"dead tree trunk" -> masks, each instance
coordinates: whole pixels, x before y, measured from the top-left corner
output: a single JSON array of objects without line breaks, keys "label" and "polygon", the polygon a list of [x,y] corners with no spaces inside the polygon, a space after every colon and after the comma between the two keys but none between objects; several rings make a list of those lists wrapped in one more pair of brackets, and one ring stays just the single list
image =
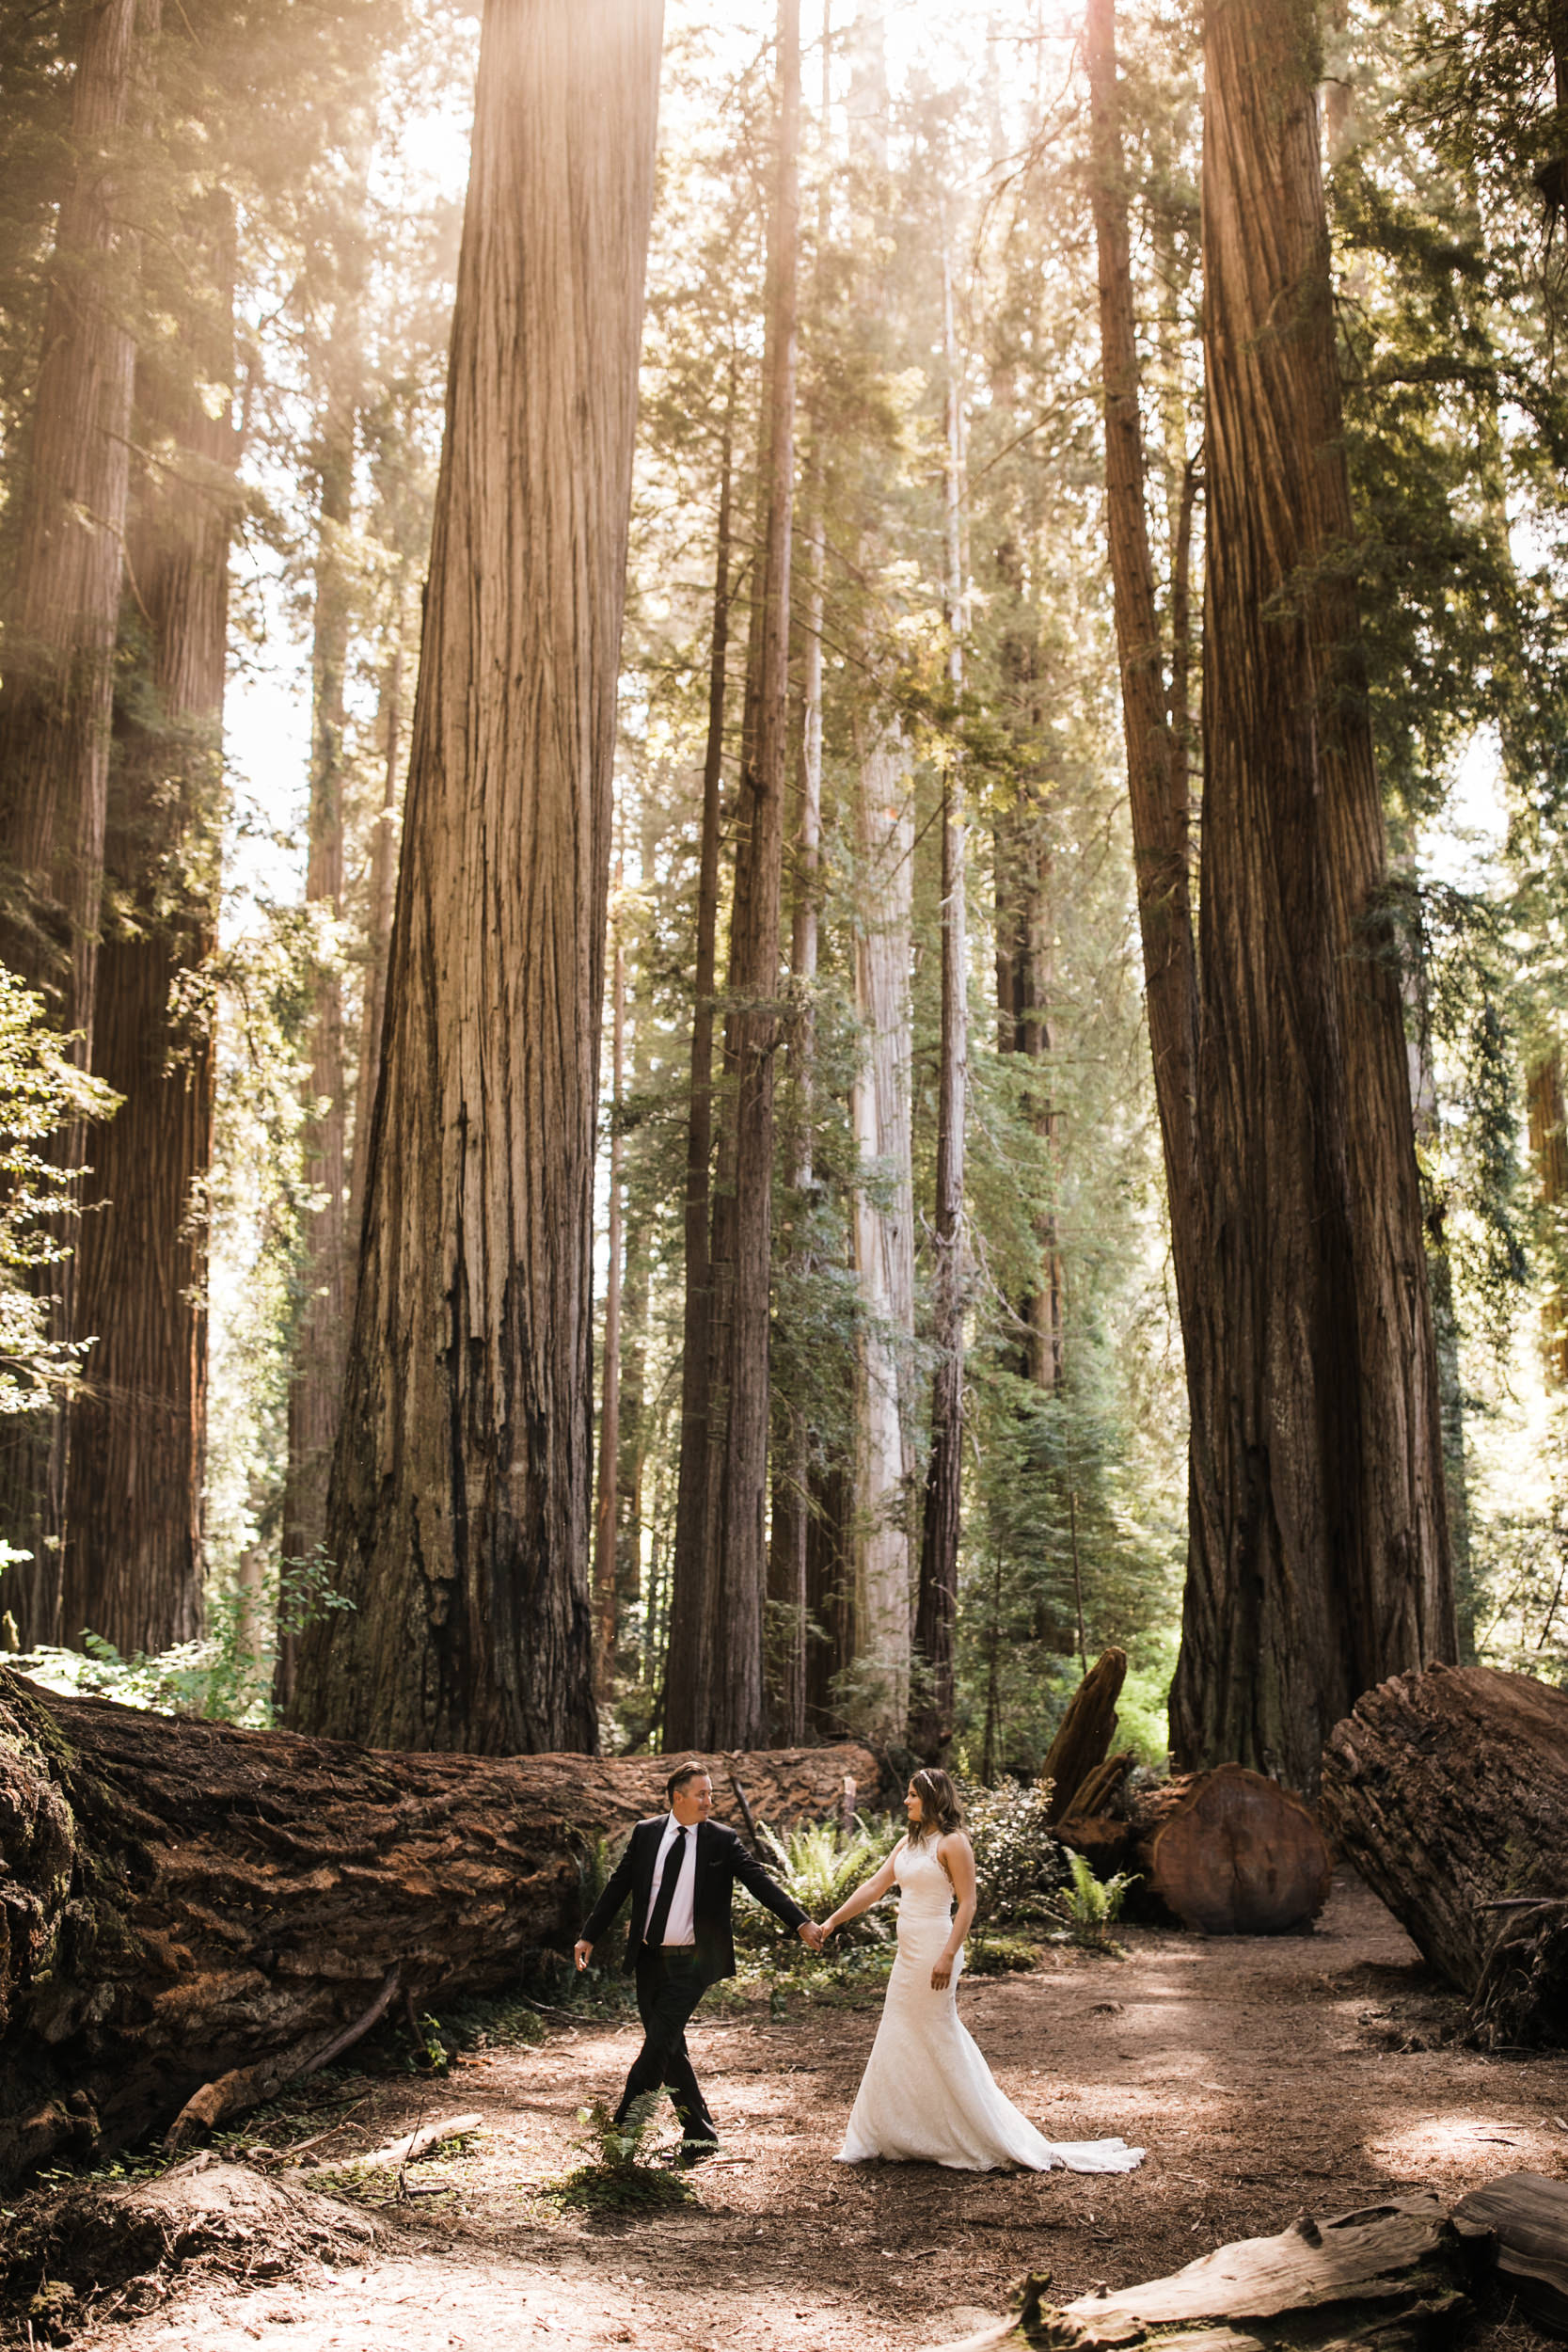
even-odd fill
[{"label": "dead tree trunk", "polygon": [[1568,1692],[1517,1674],[1434,1666],[1424,1674],[1405,1673],[1366,1692],[1330,1735],[1323,1759],[1323,1810],[1338,1846],[1401,1921],[1430,1963],[1470,1997],[1476,2031],[1492,2046],[1568,2042]]},{"label": "dead tree trunk", "polygon": [[[582,1917],[581,1869],[590,1844],[662,1807],[667,1757],[607,1761],[562,1755],[495,1760],[364,1751],[344,1743],[172,1720],[96,1701],[60,1701],[19,1677],[0,1674],[0,2187],[62,2151],[83,2155],[169,2121],[201,2085],[266,2059],[285,2077],[291,2058],[362,2014],[389,1974],[419,2000],[506,1983],[527,1951],[568,1946]],[[836,1811],[846,1773],[873,1788],[878,1767],[867,1750],[853,1745],[727,1757],[758,1817],[782,1829]],[[728,1816],[728,1772],[715,1770],[720,1812]]]},{"label": "dead tree trunk", "polygon": [[1170,1703],[1174,1755],[1186,1765],[1237,1758],[1310,1791],[1327,1731],[1365,1689],[1393,1671],[1452,1656],[1456,1637],[1448,1550],[1438,1385],[1426,1280],[1400,985],[1386,903],[1383,824],[1353,591],[1337,553],[1354,539],[1343,445],[1316,101],[1308,54],[1292,0],[1260,0],[1253,8],[1209,8],[1203,182],[1208,518],[1199,1100],[1207,1239],[1197,1296],[1181,1302],[1192,1412],[1189,1557],[1181,1652]]},{"label": "dead tree trunk", "polygon": [[296,1719],[388,1743],[500,1752],[595,1744],[588,1570],[592,1469],[592,1197],[615,707],[647,225],[652,197],[661,15],[659,0],[498,0],[486,12],[428,598],[354,1332],[327,1519],[335,1582],[356,1605],[303,1634]]},{"label": "dead tree trunk", "polygon": [[676,1747],[694,1740],[709,1703],[704,1631],[708,1618],[706,1520],[711,1325],[711,1168],[713,1138],[713,1054],[723,751],[729,628],[736,367],[732,358],[721,445],[714,600],[700,842],[684,1216],[684,1289],[680,1448],[663,1715],[665,1739]]},{"label": "dead tree trunk", "polygon": [[[150,354],[138,371],[138,443],[145,452],[127,548],[136,597],[128,600],[124,644],[131,682],[122,692],[104,840],[110,911],[100,950],[93,1070],[123,1097],[119,1111],[94,1138],[77,1254],[76,1311],[80,1329],[94,1335],[82,1391],[72,1399],[61,1630],[72,1642],[88,1627],[128,1656],[194,1639],[201,1623],[201,1540],[207,1375],[205,1180],[211,1152],[214,1045],[200,994],[200,972],[215,943],[224,793],[220,740],[227,646],[229,547],[235,511],[236,437],[227,413],[213,419],[185,375],[186,354]],[[226,383],[230,364],[230,221],[221,221],[211,251],[220,274],[214,348],[196,343],[209,382]]]},{"label": "dead tree trunk", "polygon": [[766,1509],[770,1406],[768,1357],[772,1258],[772,1166],[774,1143],[774,1057],[780,1041],[779,992],[784,807],[786,774],[796,365],[800,73],[798,0],[780,0],[778,18],[778,123],[775,192],[769,218],[762,521],[763,570],[753,612],[754,646],[737,808],[724,1065],[731,1089],[712,1225],[705,1592],[706,1708],[696,1736],[706,1742],[752,1743],[762,1735],[765,1718],[763,1666],[767,1562]]},{"label": "dead tree trunk", "polygon": [[[101,902],[116,642],[128,495],[135,352],[125,319],[138,264],[138,237],[121,215],[117,152],[130,124],[144,45],[157,31],[157,0],[100,0],[82,11],[72,89],[70,174],[58,216],[15,564],[8,601],[4,685],[0,697],[0,961],[51,1000],[61,1030],[79,1033],[78,1058],[90,1063]],[[6,1597],[24,1644],[59,1640],[69,1418],[63,1403],[54,1414],[10,1416],[0,1442],[0,1532],[29,1557],[8,1568]],[[72,1269],[69,1259],[40,1271],[45,1292],[56,1298],[52,1337],[73,1337]],[[67,1168],[83,1163],[80,1128],[61,1138]]]}]

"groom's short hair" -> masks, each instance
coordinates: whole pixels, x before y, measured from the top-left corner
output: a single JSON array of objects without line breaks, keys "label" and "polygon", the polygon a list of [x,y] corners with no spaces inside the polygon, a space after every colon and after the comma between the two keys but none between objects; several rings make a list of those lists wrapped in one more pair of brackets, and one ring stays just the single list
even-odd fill
[{"label": "groom's short hair", "polygon": [[691,1760],[682,1764],[672,1772],[666,1782],[667,1800],[672,1801],[676,1793],[694,1778],[708,1776],[708,1766],[699,1761]]}]

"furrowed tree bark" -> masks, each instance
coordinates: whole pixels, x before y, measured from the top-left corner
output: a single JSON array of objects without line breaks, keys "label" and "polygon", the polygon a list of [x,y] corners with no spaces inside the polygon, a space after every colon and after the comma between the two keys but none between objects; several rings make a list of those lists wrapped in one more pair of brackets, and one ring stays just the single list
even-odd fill
[{"label": "furrowed tree bark", "polygon": [[913,844],[912,783],[901,732],[888,720],[872,718],[860,732],[856,800],[859,910],[855,930],[855,999],[865,1056],[851,1083],[850,1116],[861,1179],[852,1198],[851,1234],[861,1313],[856,1343],[854,1650],[861,1704],[873,1738],[901,1738],[909,1708],[912,1582],[906,1481],[913,1462],[904,1405],[914,1333],[914,1214],[911,1154],[911,942]]},{"label": "furrowed tree bark", "polygon": [[[613,1678],[617,1609],[616,1582],[620,1438],[624,1139],[620,1129],[626,1021],[626,959],[619,907],[612,915],[613,938],[611,993],[611,1118],[601,1406],[597,1456],[594,1573],[595,1621],[594,1683],[601,1701],[610,1698]],[[620,861],[615,871],[617,898],[624,885]]]},{"label": "furrowed tree bark", "polygon": [[710,1614],[705,1532],[707,1502],[711,1309],[710,1215],[713,1135],[713,1051],[723,750],[729,628],[736,364],[732,356],[721,447],[714,602],[701,824],[684,1221],[684,1275],[681,1436],[663,1715],[666,1740],[675,1747],[694,1740],[709,1701],[704,1630]]},{"label": "furrowed tree bark", "polygon": [[1189,868],[1187,564],[1191,520],[1191,469],[1184,488],[1173,585],[1173,649],[1168,711],[1147,507],[1125,163],[1121,132],[1115,0],[1087,0],[1086,53],[1091,105],[1091,203],[1096,227],[1105,446],[1106,507],[1147,1011],[1169,1207],[1173,1262],[1190,1390],[1198,1369],[1195,1352],[1203,1340],[1196,1306],[1205,1277],[1205,1215],[1196,1109],[1199,1004]]},{"label": "furrowed tree bark", "polygon": [[362,1219],[374,1097],[379,1079],[384,1026],[387,972],[394,911],[397,870],[397,834],[403,776],[404,641],[407,584],[401,568],[394,586],[393,641],[380,692],[380,724],[383,746],[383,797],[372,847],[366,961],[349,1191],[348,1234],[356,1237]]},{"label": "furrowed tree bark", "polygon": [[389,1744],[499,1752],[595,1745],[589,1590],[592,1454],[592,1195],[615,710],[647,228],[651,209],[661,19],[660,0],[491,0],[485,22],[386,1016],[387,1037],[372,1134],[356,1309],[327,1518],[335,1583],[356,1603],[303,1634],[295,1720]]},{"label": "furrowed tree bark", "polygon": [[[160,1651],[200,1631],[207,1371],[205,1182],[213,1141],[214,1043],[201,971],[215,945],[224,796],[221,730],[227,647],[229,548],[236,508],[237,437],[227,411],[209,417],[181,354],[150,354],[138,370],[138,441],[145,452],[126,553],[135,594],[127,603],[124,644],[135,664],[122,687],[104,843],[111,912],[100,948],[93,1070],[123,1097],[120,1109],[94,1138],[77,1251],[76,1308],[80,1328],[94,1335],[83,1387],[72,1400],[61,1630],[73,1642],[88,1627],[125,1654]],[[202,370],[209,382],[226,384],[232,362],[231,221],[218,222],[214,255],[220,271]]]},{"label": "furrowed tree bark", "polygon": [[766,1510],[770,1406],[768,1361],[775,1055],[780,1041],[779,995],[784,799],[786,776],[796,360],[800,81],[799,0],[780,0],[778,18],[778,123],[775,192],[769,219],[763,485],[763,559],[736,828],[736,859],[724,1054],[728,1120],[713,1202],[708,1442],[706,1704],[696,1736],[708,1743],[752,1744],[764,1735],[763,1661],[767,1565]]},{"label": "furrowed tree bark", "polygon": [[[929,1762],[939,1759],[953,1736],[955,1704],[955,1659],[964,1411],[964,1167],[967,1094],[967,937],[963,784],[956,749],[942,775],[942,1001],[931,1339],[936,1357],[913,1635],[922,1679],[910,1717],[910,1744]],[[961,688],[964,608],[960,526],[961,422],[950,265],[943,246],[943,311],[946,401],[945,519],[950,682]]]},{"label": "furrowed tree bark", "polygon": [[1523,1675],[1435,1665],[1425,1673],[1404,1673],[1362,1694],[1352,1713],[1333,1728],[1323,1756],[1323,1819],[1340,1849],[1400,1920],[1430,1963],[1469,1997],[1477,2037],[1496,2047],[1568,2042],[1568,1692]]},{"label": "furrowed tree bark", "polygon": [[[277,2077],[368,2008],[390,1970],[420,2002],[513,1982],[524,1955],[546,1946],[566,1950],[583,1915],[582,1878],[592,1845],[661,1807],[670,1757],[604,1760],[562,1755],[494,1760],[363,1751],[350,1744],[167,1719],[98,1701],[62,1700],[0,1670],[0,2186],[59,2153],[83,2156],[172,2120],[194,2092],[237,2069],[273,2061]],[[718,1813],[733,1820],[728,1772],[737,1774],[758,1817],[782,1830],[837,1812],[845,1774],[874,1789],[878,1766],[867,1749],[854,1745],[716,1757]]]},{"label": "furrowed tree bark", "polygon": [[1216,2],[1207,11],[1204,218],[1207,499],[1201,1057],[1198,1075],[1207,1233],[1201,1283],[1181,1304],[1192,1413],[1189,1560],[1181,1651],[1171,1700],[1173,1752],[1181,1765],[1237,1759],[1311,1791],[1326,1733],[1361,1692],[1392,1672],[1454,1654],[1436,1365],[1424,1263],[1400,985],[1385,899],[1383,821],[1346,554],[1354,536],[1344,457],[1312,56],[1305,20],[1290,0],[1242,8]]},{"label": "furrowed tree bark", "polygon": [[[128,497],[135,353],[126,317],[139,263],[139,243],[120,205],[124,147],[146,45],[157,30],[158,0],[101,0],[82,11],[72,86],[70,172],[56,227],[15,565],[7,605],[3,688],[0,696],[0,961],[50,999],[84,1064],[91,1056],[116,644]],[[69,1417],[64,1402],[51,1416],[12,1416],[0,1436],[0,1534],[31,1556],[7,1569],[6,1601],[25,1645],[60,1639],[60,1545],[64,1537]],[[52,1337],[75,1336],[71,1260],[41,1269],[39,1278],[57,1302]],[[61,1138],[65,1166],[82,1165],[85,1140],[78,1129]]]}]

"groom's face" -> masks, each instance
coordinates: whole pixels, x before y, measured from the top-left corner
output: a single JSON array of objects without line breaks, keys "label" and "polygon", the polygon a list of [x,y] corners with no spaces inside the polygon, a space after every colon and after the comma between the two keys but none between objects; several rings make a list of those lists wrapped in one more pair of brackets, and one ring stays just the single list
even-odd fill
[{"label": "groom's face", "polygon": [[712,1784],[708,1774],[699,1774],[686,1781],[673,1795],[670,1805],[676,1820],[682,1827],[691,1827],[707,1820],[712,1810]]}]

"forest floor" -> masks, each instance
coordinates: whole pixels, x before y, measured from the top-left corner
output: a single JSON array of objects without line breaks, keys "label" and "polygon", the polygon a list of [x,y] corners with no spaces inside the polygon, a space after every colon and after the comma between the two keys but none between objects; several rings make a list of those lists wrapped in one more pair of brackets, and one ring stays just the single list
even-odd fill
[{"label": "forest floor", "polygon": [[[373,2259],[256,2285],[211,2272],[180,2280],[154,2313],[92,2327],[77,2343],[117,2352],[210,2352],[216,2345],[293,2352],[596,2352],[625,2344],[648,2352],[910,2352],[968,2333],[1008,2309],[1010,2286],[1028,2269],[1050,2271],[1053,2302],[1163,2275],[1224,2241],[1282,2229],[1305,2207],[1324,2216],[1421,2184],[1449,2200],[1515,2169],[1568,2177],[1568,2054],[1512,2058],[1443,2044],[1458,2012],[1385,1909],[1354,1880],[1340,1880],[1317,1931],[1302,1938],[1211,1941],[1171,1931],[1124,1929],[1125,1961],[1051,1948],[1035,1973],[966,1981],[960,2007],[1005,2090],[1053,2138],[1121,2135],[1148,2153],[1132,2176],[970,2175],[920,2166],[846,2169],[832,2162],[876,2023],[877,2002],[757,2004],[694,2021],[693,2052],[723,2135],[723,2157],[689,2172],[690,2204],[599,2213],[549,2202],[546,2188],[580,2160],[581,2106],[615,2096],[638,2039],[632,2020],[554,2025],[543,2044],[470,2052],[446,2081],[338,2076],[330,2096],[359,2101],[303,2178],[342,2194],[344,2160],[438,2115],[477,2111],[483,2126],[461,2151],[409,2169],[415,2199],[376,2208],[382,2237]],[[1500,2300],[1468,2342],[1490,2352],[1523,2352],[1548,2342]]]}]

